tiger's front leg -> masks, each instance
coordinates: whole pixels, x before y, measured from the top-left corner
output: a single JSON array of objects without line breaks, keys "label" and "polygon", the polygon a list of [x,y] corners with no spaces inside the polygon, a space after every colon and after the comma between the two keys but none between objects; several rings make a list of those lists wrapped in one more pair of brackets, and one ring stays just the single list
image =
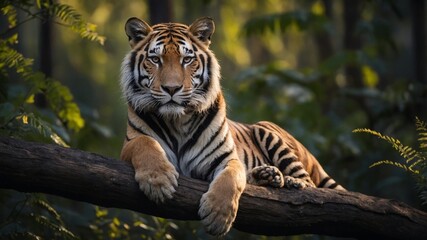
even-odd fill
[{"label": "tiger's front leg", "polygon": [[233,159],[228,162],[226,166],[213,180],[210,184],[209,189],[202,197],[200,202],[199,215],[208,233],[219,236],[225,234],[229,231],[236,216],[240,197],[246,185],[246,181],[245,170],[241,162],[237,159]]},{"label": "tiger's front leg", "polygon": [[171,199],[174,192],[178,184],[177,180],[179,175],[175,168],[168,160],[165,152],[161,146],[157,141],[150,137],[144,135],[135,138],[125,143],[122,149],[121,156],[122,160],[130,161],[132,163],[135,170],[135,178],[140,188],[150,200],[157,202],[155,203],[163,202],[167,199]]}]

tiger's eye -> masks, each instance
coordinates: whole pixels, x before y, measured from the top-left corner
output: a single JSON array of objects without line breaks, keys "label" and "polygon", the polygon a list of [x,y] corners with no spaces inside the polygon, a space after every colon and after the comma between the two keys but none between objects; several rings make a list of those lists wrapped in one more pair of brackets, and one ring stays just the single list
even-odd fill
[{"label": "tiger's eye", "polygon": [[190,63],[193,59],[193,57],[188,56],[183,58],[183,63],[186,64]]},{"label": "tiger's eye", "polygon": [[159,63],[160,62],[160,58],[156,56],[152,56],[148,58],[154,63]]}]

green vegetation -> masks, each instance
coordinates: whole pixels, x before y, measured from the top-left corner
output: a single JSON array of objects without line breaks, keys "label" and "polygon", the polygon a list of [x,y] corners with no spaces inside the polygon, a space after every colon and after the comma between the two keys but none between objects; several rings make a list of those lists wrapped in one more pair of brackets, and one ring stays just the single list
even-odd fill
[{"label": "green vegetation", "polygon": [[[425,69],[416,63],[426,63],[425,29],[425,9],[413,1],[395,0],[356,1],[306,0],[302,1],[258,0],[243,4],[239,1],[213,1],[178,0],[170,2],[170,11],[161,11],[166,20],[190,23],[197,17],[210,16],[215,19],[216,29],[211,45],[222,66],[223,88],[228,101],[230,118],[249,123],[262,120],[274,121],[285,128],[313,152],[332,176],[348,189],[376,196],[396,199],[420,208],[427,198],[425,163],[425,123],[417,119],[415,130],[412,118],[427,119],[427,82]],[[129,48],[123,28],[126,20],[133,15],[155,23],[160,16],[149,10],[154,1],[72,0],[4,0],[0,6],[0,135],[59,144],[118,158],[126,126],[126,106],[119,90],[118,81],[121,61]],[[202,227],[198,222],[172,221],[115,209],[107,209],[42,194],[28,194],[0,190],[0,238],[37,239],[207,239]],[[389,146],[376,139],[362,138],[351,132],[359,127],[358,131],[370,133],[392,144],[397,151],[390,151]],[[226,238],[271,239],[232,231]],[[399,167],[386,167],[371,169],[372,163],[376,165],[391,164]],[[400,154],[405,161],[377,161],[381,159],[398,159]],[[310,236],[297,236],[292,239],[319,238]],[[44,32],[50,25],[51,35]],[[387,136],[400,136],[398,140]],[[49,55],[53,59],[49,65]]]},{"label": "green vegetation", "polygon": [[[19,41],[18,33],[13,33],[19,26],[31,20],[40,19],[47,22],[50,17],[54,17],[55,23],[66,27],[75,31],[85,38],[103,43],[104,38],[96,33],[94,25],[86,22],[82,19],[80,14],[70,6],[61,4],[53,4],[49,1],[5,1],[1,7],[2,12],[7,18],[8,29],[1,33],[2,38],[0,44],[0,70],[2,82],[0,112],[0,130],[3,135],[34,139],[49,139],[58,144],[67,146],[66,141],[70,141],[70,131],[77,132],[83,127],[85,122],[80,113],[80,109],[74,101],[73,96],[68,88],[58,81],[46,76],[41,72],[33,69],[33,59],[26,57],[15,49]],[[38,109],[35,100],[36,95],[43,97],[48,104],[48,108]],[[26,14],[25,19],[18,21],[17,14],[18,9]]]},{"label": "green vegetation", "polygon": [[418,133],[418,140],[417,138],[419,144],[418,149],[414,149],[413,147],[402,144],[398,139],[385,135],[373,130],[364,128],[352,130],[354,131],[352,132],[361,133],[359,132],[366,133],[376,136],[381,139],[389,143],[400,155],[404,160],[403,162],[399,162],[390,160],[381,160],[374,163],[369,167],[374,167],[385,164],[386,165],[392,165],[400,168],[411,173],[414,178],[415,178],[420,196],[423,205],[427,205],[427,123],[421,120],[417,117],[415,122],[416,130]]}]

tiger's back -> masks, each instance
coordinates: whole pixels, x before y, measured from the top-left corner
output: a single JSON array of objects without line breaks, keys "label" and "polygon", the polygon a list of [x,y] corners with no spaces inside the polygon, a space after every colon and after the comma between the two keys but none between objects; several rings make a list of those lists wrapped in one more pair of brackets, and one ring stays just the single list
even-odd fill
[{"label": "tiger's back", "polygon": [[[240,160],[244,163],[248,174],[248,178],[250,178],[251,170],[264,165],[273,166],[277,167],[280,172],[286,176],[290,176],[296,178],[302,178],[308,182],[312,181],[316,187],[342,190],[346,190],[328,175],[318,161],[302,144],[286,131],[272,122],[264,121],[253,124],[245,124],[229,120],[229,124]],[[251,183],[261,185],[271,185],[265,182],[260,184],[256,182]]]}]

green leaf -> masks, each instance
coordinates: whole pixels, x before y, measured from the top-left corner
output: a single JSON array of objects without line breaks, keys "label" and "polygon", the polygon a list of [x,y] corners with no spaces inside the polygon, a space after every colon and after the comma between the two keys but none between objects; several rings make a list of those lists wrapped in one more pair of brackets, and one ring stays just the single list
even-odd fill
[{"label": "green leaf", "polygon": [[76,103],[73,100],[73,96],[68,88],[57,81],[51,81],[47,81],[46,88],[44,92],[47,99],[51,107],[61,120],[68,128],[72,130],[77,131],[84,127],[85,122],[80,113],[80,110]]},{"label": "green leaf", "polygon": [[23,126],[28,126],[33,130],[42,136],[50,139],[57,144],[65,147],[69,147],[66,143],[58,134],[54,132],[50,126],[50,124],[46,122],[32,113],[26,114],[28,113],[21,113],[23,114],[17,116],[16,119],[17,120],[21,122]]},{"label": "green leaf", "polygon": [[366,87],[373,88],[377,86],[379,82],[379,78],[378,75],[375,70],[373,70],[370,66],[366,65],[363,65],[362,68],[363,81]]},{"label": "green leaf", "polygon": [[46,8],[51,16],[56,16],[62,21],[72,30],[80,34],[81,37],[100,43],[102,46],[104,43],[106,38],[98,33],[97,33],[96,29],[97,25],[84,21],[80,13],[72,7],[68,5],[64,4],[52,3],[54,4],[45,3],[43,6]]}]

